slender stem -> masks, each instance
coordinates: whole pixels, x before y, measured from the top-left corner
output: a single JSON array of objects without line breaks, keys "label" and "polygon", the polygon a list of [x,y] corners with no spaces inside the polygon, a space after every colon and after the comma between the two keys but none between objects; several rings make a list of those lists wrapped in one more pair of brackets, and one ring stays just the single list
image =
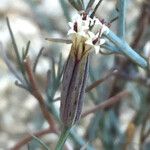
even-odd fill
[{"label": "slender stem", "polygon": [[37,141],[41,146],[44,146],[42,147],[46,150],[50,150],[50,148],[40,139],[34,135],[31,135],[33,139]]},{"label": "slender stem", "polygon": [[[83,137],[79,136],[76,132],[75,127],[71,129],[70,133],[71,139],[74,139],[72,140],[76,142],[74,143],[76,143],[81,146],[81,147],[87,143]],[[50,108],[52,112],[55,117],[56,120],[60,123],[61,123],[60,120],[59,115],[57,109],[55,105],[54,106],[52,102],[50,106],[49,104],[49,108]],[[95,148],[89,143],[87,146],[87,150],[95,150]]]},{"label": "slender stem", "polygon": [[[21,58],[19,54],[19,49],[18,49],[16,41],[12,30],[10,24],[8,17],[7,16],[6,20],[8,28],[11,38],[13,46],[16,56],[18,65],[23,76],[25,81],[25,84],[28,84],[28,81],[25,74],[24,66],[23,66]],[[30,45],[30,41],[27,45],[28,45],[27,48],[30,48],[28,46]],[[23,82],[24,84],[24,81]]]},{"label": "slender stem", "polygon": [[66,140],[67,140],[68,136],[69,136],[70,130],[72,128],[64,128],[59,139],[57,144],[55,150],[62,150]]},{"label": "slender stem", "polygon": [[61,6],[62,10],[67,21],[68,23],[71,19],[70,16],[69,9],[67,9],[66,0],[59,0],[59,2]]},{"label": "slender stem", "polygon": [[124,40],[125,38],[125,16],[126,4],[126,0],[118,0],[119,15],[118,22],[118,36],[122,39]]},{"label": "slender stem", "polygon": [[28,78],[29,78],[31,89],[31,91],[30,91],[33,96],[38,100],[39,104],[40,107],[43,114],[43,115],[49,124],[49,125],[51,128],[52,129],[56,132],[57,132],[57,130],[55,122],[52,115],[48,110],[45,104],[44,99],[39,89],[35,78],[31,67],[31,63],[29,57],[26,57],[25,61],[24,59],[24,64]]},{"label": "slender stem", "polygon": [[80,10],[77,4],[74,0],[68,0],[71,5],[76,9],[79,11],[80,11]]},{"label": "slender stem", "polygon": [[55,42],[62,43],[71,44],[72,42],[72,41],[68,39],[58,38],[46,38],[44,39],[51,42]]},{"label": "slender stem", "polygon": [[135,33],[134,38],[131,45],[132,45],[133,48],[138,48],[140,45],[140,43],[144,43],[142,45],[145,43],[141,42],[142,39],[144,34],[147,33],[144,31],[148,31],[147,29],[149,28],[150,24],[149,20],[150,16],[150,6],[146,5],[149,3],[148,0],[146,1],[147,0],[143,1],[141,8],[141,12],[139,13],[141,14],[139,18],[136,27],[137,25]]},{"label": "slender stem", "polygon": [[36,72],[36,68],[40,57],[41,56],[44,49],[44,47],[42,47],[39,52],[35,60],[33,67],[33,72],[35,73]]},{"label": "slender stem", "polygon": [[101,4],[102,0],[99,0],[99,1],[94,9],[94,10],[90,16],[92,18],[93,18],[100,4]]},{"label": "slender stem", "polygon": [[26,57],[29,51],[30,43],[32,42],[28,41],[28,43],[27,43],[25,51],[24,50],[22,59],[23,61]]},{"label": "slender stem", "polygon": [[14,66],[13,65],[13,64],[9,59],[6,54],[6,52],[3,47],[1,41],[0,44],[0,57],[1,55],[8,68],[12,73],[21,83],[25,84],[25,83],[22,77],[18,72]]},{"label": "slender stem", "polygon": [[75,128],[71,129],[70,134],[70,135],[73,140],[73,142],[74,140],[76,144],[77,143],[80,147],[84,147],[82,146],[86,145],[86,150],[95,150],[95,148],[90,144],[92,143],[88,143],[88,145],[86,140],[85,142],[85,139],[77,134],[76,130]]},{"label": "slender stem", "polygon": [[95,0],[89,0],[88,5],[87,3],[86,11],[87,11],[92,8],[93,3],[94,5]]},{"label": "slender stem", "polygon": [[112,31],[108,30],[108,32],[103,34],[119,48],[118,50],[124,54],[137,64],[143,68],[148,69],[149,66],[148,61],[141,56],[137,53],[126,43],[124,39],[125,37],[125,12],[126,4],[126,0],[118,0],[119,10],[119,24],[118,22],[119,27],[118,32],[118,36],[115,35]]},{"label": "slender stem", "polygon": [[29,91],[29,87],[21,83],[19,83],[16,79],[15,84],[15,85],[19,87],[28,91]]},{"label": "slender stem", "polygon": [[21,140],[9,150],[18,150],[22,148],[20,147],[22,147],[26,144],[31,140],[32,140],[32,135],[35,135],[33,136],[40,137],[41,137],[49,133],[56,133],[54,131],[49,128],[47,129],[45,129],[41,131],[34,133],[31,135],[31,134],[28,135]]},{"label": "slender stem", "polygon": [[[97,80],[87,87],[86,86],[85,93],[89,92],[99,85],[100,84],[113,75],[114,75],[119,72],[117,71],[119,70],[114,70],[108,73],[101,79]],[[60,101],[61,97],[58,97],[54,99],[53,102]]]},{"label": "slender stem", "polygon": [[[8,18],[7,16],[6,20],[8,28],[11,38],[14,50],[17,58],[17,62],[21,71],[21,72],[23,75],[25,77],[24,73],[25,75],[25,71],[23,67],[21,58],[20,57],[18,48],[16,42],[13,32],[11,28],[10,23]],[[27,83],[26,77],[25,79]]]},{"label": "slender stem", "polygon": [[148,63],[146,59],[145,59],[137,53],[124,41],[117,36],[110,30],[109,29],[107,33],[104,33],[106,37],[116,45],[119,49],[119,51],[126,55],[128,57],[137,64],[142,67],[146,69],[147,67],[148,69]]},{"label": "slender stem", "polygon": [[[6,18],[7,24],[11,38],[12,39],[13,47],[14,48],[17,59],[19,65],[20,64],[21,65],[22,63],[19,55],[19,51],[17,46],[15,38],[12,31],[8,17]],[[19,67],[21,68],[23,67]]]},{"label": "slender stem", "polygon": [[109,107],[111,107],[115,104],[121,100],[121,98],[125,98],[123,97],[128,96],[131,94],[127,91],[123,91],[121,92],[116,95],[112,97],[107,100],[106,100],[103,102],[97,105],[93,108],[92,108],[89,110],[88,110],[81,115],[82,118],[86,116],[99,110],[105,109]]},{"label": "slender stem", "polygon": [[117,15],[115,18],[111,19],[109,23],[112,23],[116,21],[119,17]]},{"label": "slender stem", "polygon": [[108,43],[107,41],[105,44],[101,45],[101,48],[107,49],[106,50],[111,52],[112,53],[118,53],[119,52],[117,47],[115,46],[113,46],[115,45],[110,42]]},{"label": "slender stem", "polygon": [[110,77],[118,72],[117,70],[114,70],[108,73],[101,79],[97,80],[91,84],[91,85],[86,88],[85,92],[89,92],[90,91],[96,87]]}]

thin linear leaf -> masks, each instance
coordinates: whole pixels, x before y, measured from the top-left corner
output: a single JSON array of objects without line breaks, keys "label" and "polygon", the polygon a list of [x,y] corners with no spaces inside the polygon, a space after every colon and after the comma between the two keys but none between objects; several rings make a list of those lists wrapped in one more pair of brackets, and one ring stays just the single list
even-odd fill
[{"label": "thin linear leaf", "polygon": [[82,1],[81,0],[77,0],[78,8],[79,6],[80,10],[84,10],[84,5]]},{"label": "thin linear leaf", "polygon": [[28,91],[30,91],[29,87],[20,83],[16,80],[15,83],[15,85],[19,87]]},{"label": "thin linear leaf", "polygon": [[57,38],[46,38],[44,39],[51,42],[55,42],[62,43],[71,44],[73,42],[69,39]]},{"label": "thin linear leaf", "polygon": [[68,10],[67,5],[65,0],[59,0],[61,7],[63,11],[65,17],[66,17],[68,23],[70,20],[71,20],[69,11]]},{"label": "thin linear leaf", "polygon": [[83,10],[85,10],[85,5],[83,0],[79,0],[81,3]]},{"label": "thin linear leaf", "polygon": [[36,140],[41,146],[44,146],[42,147],[46,150],[50,150],[48,146],[40,139],[33,135],[31,135],[35,141]]},{"label": "thin linear leaf", "polygon": [[28,43],[27,43],[25,51],[23,51],[23,55],[22,59],[23,61],[26,57],[28,53],[30,45],[31,42],[29,40]]},{"label": "thin linear leaf", "polygon": [[118,19],[120,17],[117,16],[115,17],[109,21],[111,22],[109,23],[112,23]]},{"label": "thin linear leaf", "polygon": [[35,60],[33,67],[33,72],[35,73],[36,72],[36,68],[40,57],[41,56],[44,49],[44,47],[42,47],[39,52]]},{"label": "thin linear leaf", "polygon": [[69,137],[70,131],[71,128],[64,128],[60,136],[56,146],[55,150],[62,150],[67,139]]},{"label": "thin linear leaf", "polygon": [[52,81],[55,81],[56,80],[56,76],[55,63],[53,56],[51,60],[52,60]]},{"label": "thin linear leaf", "polygon": [[86,11],[92,8],[93,3],[94,5],[95,0],[89,0],[89,2],[86,8]]},{"label": "thin linear leaf", "polygon": [[103,0],[99,0],[99,1],[93,11],[91,15],[89,16],[92,18],[93,18],[98,8],[102,1]]},{"label": "thin linear leaf", "polygon": [[61,67],[62,69],[62,53],[60,53],[58,65],[58,74],[57,72],[58,76],[61,74],[62,70]]},{"label": "thin linear leaf", "polygon": [[25,73],[24,69],[23,68],[21,59],[19,53],[18,48],[16,43],[15,38],[12,31],[8,17],[7,16],[6,20],[9,31],[12,41],[13,47],[14,48],[17,59],[18,64],[20,69],[23,74]]},{"label": "thin linear leaf", "polygon": [[74,0],[68,0],[71,5],[76,9],[79,11],[80,11],[80,10],[77,4]]},{"label": "thin linear leaf", "polygon": [[25,84],[25,83],[22,77],[17,71],[15,67],[14,68],[13,64],[8,58],[6,54],[3,49],[1,42],[0,44],[0,50],[1,48],[0,54],[3,59],[5,62],[7,66],[12,73],[21,83]]},{"label": "thin linear leaf", "polygon": [[28,143],[27,146],[28,150],[31,150],[30,143]]}]

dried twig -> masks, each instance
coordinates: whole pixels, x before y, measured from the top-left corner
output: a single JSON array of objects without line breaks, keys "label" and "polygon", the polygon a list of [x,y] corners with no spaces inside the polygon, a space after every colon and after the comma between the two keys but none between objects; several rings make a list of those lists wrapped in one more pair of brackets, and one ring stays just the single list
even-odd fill
[{"label": "dried twig", "polygon": [[33,135],[37,137],[40,137],[46,134],[51,133],[55,133],[55,131],[49,128],[47,129],[45,129],[41,131],[34,133],[31,135],[26,136],[26,137],[19,142],[12,148],[10,149],[13,150],[19,150],[20,148],[31,140],[32,140],[33,137],[31,136]]},{"label": "dried twig", "polygon": [[93,108],[85,112],[81,115],[82,117],[82,118],[88,115],[97,111],[101,109],[105,109],[109,107],[111,107],[115,104],[120,101],[122,97],[125,97],[130,95],[130,93],[129,92],[125,90],[126,91],[123,91],[112,97],[107,100],[106,100]]},{"label": "dried twig", "polygon": [[125,81],[129,81],[138,83],[139,84],[148,88],[150,88],[150,79],[146,77],[143,77],[137,74],[138,75],[132,76],[126,73],[117,72],[116,74],[115,74],[117,79],[121,79]]},{"label": "dried twig", "polygon": [[96,81],[86,88],[86,92],[88,92],[95,88],[96,87],[110,77],[118,72],[117,70],[113,70],[113,71],[104,76],[103,78]]},{"label": "dried twig", "polygon": [[150,22],[149,24],[150,16],[150,6],[148,0],[145,0],[143,3],[141,10],[141,16],[139,18],[138,25],[137,29],[135,33],[136,33],[135,37],[132,43],[132,47],[135,49],[136,49],[140,46],[139,45],[144,33],[144,30],[145,32],[148,27],[149,29]]},{"label": "dried twig", "polygon": [[29,57],[28,57],[24,60],[24,64],[27,74],[28,78],[29,78],[31,89],[31,93],[38,101],[42,112],[45,118],[48,122],[50,126],[50,128],[56,132],[57,130],[56,131],[56,126],[54,120],[52,116],[48,111],[46,106],[44,102],[44,98],[43,97],[39,91],[39,89],[34,77],[31,67],[31,63]]},{"label": "dried twig", "polygon": [[[116,70],[112,70],[114,71],[110,72],[103,77],[103,78],[96,81],[89,86],[87,87],[85,91],[86,93],[91,91],[92,90],[100,84],[113,75],[114,75],[119,72]],[[58,97],[53,100],[55,102],[60,100],[60,97]]]}]

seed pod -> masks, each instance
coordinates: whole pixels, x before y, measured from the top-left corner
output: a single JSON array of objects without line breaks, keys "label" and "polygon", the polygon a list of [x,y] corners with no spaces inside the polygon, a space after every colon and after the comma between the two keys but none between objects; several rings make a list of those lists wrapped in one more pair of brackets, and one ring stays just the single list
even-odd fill
[{"label": "seed pod", "polygon": [[[65,126],[71,126],[77,122],[79,120],[81,113],[83,103],[85,92],[86,83],[89,65],[89,52],[84,52],[82,45],[84,43],[80,43],[79,49],[80,48],[82,49],[76,50],[74,46],[75,45],[72,45],[70,54],[69,55],[64,71],[62,85],[61,99],[61,103],[60,112],[62,121]],[[83,54],[82,52],[83,50]]]}]

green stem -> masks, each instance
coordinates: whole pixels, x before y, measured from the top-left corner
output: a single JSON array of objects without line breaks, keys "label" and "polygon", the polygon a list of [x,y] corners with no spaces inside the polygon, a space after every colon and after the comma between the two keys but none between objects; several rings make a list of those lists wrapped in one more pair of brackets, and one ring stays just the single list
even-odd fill
[{"label": "green stem", "polygon": [[94,10],[90,16],[92,18],[93,18],[100,4],[101,4],[102,0],[99,0],[99,1],[94,9]]},{"label": "green stem", "polygon": [[129,45],[115,34],[110,30],[109,29],[108,33],[104,33],[105,36],[111,41],[112,41],[112,43],[118,47],[120,52],[122,52],[124,54],[137,64],[142,67],[146,69],[148,68],[148,64],[147,60],[134,51]]},{"label": "green stem", "polygon": [[69,135],[70,131],[71,128],[64,128],[57,143],[55,150],[62,150],[63,146],[64,146],[65,142],[67,139]]},{"label": "green stem", "polygon": [[125,19],[126,15],[125,17],[126,11],[126,0],[118,0],[119,15],[118,24],[118,35],[121,39],[125,40]]}]

